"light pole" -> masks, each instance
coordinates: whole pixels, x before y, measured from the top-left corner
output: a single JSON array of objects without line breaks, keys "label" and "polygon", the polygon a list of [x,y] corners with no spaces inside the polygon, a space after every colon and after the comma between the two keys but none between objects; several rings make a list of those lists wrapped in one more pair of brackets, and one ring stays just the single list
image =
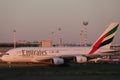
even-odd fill
[{"label": "light pole", "polygon": [[16,48],[16,30],[15,29],[13,30],[14,36],[14,48]]},{"label": "light pole", "polygon": [[51,32],[51,41],[53,45],[54,43],[54,32]]},{"label": "light pole", "polygon": [[85,27],[89,24],[88,23],[87,21],[83,21],[84,29],[84,46],[87,46],[87,27]]},{"label": "light pole", "polygon": [[59,34],[58,32],[59,43],[59,47],[62,46],[62,37],[61,28],[58,28]]},{"label": "light pole", "polygon": [[83,30],[81,30],[80,33],[80,46],[83,46]]}]

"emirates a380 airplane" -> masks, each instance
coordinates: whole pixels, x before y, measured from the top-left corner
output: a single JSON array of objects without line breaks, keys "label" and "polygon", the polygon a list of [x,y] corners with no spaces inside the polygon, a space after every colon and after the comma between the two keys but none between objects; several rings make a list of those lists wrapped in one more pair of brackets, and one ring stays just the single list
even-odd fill
[{"label": "emirates a380 airplane", "polygon": [[108,27],[98,39],[91,47],[31,47],[15,48],[10,50],[4,54],[1,58],[1,60],[9,63],[16,62],[30,62],[35,63],[46,64],[59,65],[71,62],[80,63],[84,63],[92,59],[98,58],[98,57],[107,55],[114,54],[115,50],[111,50],[110,47],[116,32],[118,28],[119,24],[118,22],[113,22],[115,23],[111,23]]}]

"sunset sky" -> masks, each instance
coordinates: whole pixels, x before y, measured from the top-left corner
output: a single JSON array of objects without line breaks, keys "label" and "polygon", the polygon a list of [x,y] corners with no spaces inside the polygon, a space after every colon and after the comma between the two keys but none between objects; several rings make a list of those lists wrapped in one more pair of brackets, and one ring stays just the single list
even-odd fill
[{"label": "sunset sky", "polygon": [[[80,31],[83,27],[83,21],[87,21],[89,22],[87,27],[88,37],[88,43],[93,43],[102,33],[111,22],[120,22],[120,0],[0,0],[0,43],[3,42],[13,42],[13,32],[14,28],[16,30],[16,34],[17,40],[26,40],[31,41],[46,40],[50,40],[51,38],[51,32],[54,32],[54,42],[58,42],[57,36],[58,32],[58,28],[61,28],[62,36],[64,44],[65,43],[79,43],[80,41]],[[120,27],[115,37],[114,44],[120,44]]]}]

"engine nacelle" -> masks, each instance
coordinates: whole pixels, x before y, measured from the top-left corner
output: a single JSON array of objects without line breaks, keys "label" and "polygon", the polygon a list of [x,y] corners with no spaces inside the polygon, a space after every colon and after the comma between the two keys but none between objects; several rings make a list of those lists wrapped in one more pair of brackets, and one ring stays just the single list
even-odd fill
[{"label": "engine nacelle", "polygon": [[64,59],[62,58],[55,57],[57,58],[53,58],[52,61],[53,64],[58,65],[64,64]]},{"label": "engine nacelle", "polygon": [[83,63],[87,62],[87,57],[81,56],[76,56],[75,59],[76,62],[79,63]]}]

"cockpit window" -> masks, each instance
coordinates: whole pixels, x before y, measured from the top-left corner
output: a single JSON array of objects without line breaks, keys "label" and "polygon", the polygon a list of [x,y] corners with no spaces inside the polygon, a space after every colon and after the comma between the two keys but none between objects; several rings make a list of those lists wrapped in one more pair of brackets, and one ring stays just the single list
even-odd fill
[{"label": "cockpit window", "polygon": [[1,57],[4,55],[10,55],[7,53],[2,53],[4,54],[0,54],[0,58]]},{"label": "cockpit window", "polygon": [[9,53],[5,53],[4,55],[9,55]]}]

